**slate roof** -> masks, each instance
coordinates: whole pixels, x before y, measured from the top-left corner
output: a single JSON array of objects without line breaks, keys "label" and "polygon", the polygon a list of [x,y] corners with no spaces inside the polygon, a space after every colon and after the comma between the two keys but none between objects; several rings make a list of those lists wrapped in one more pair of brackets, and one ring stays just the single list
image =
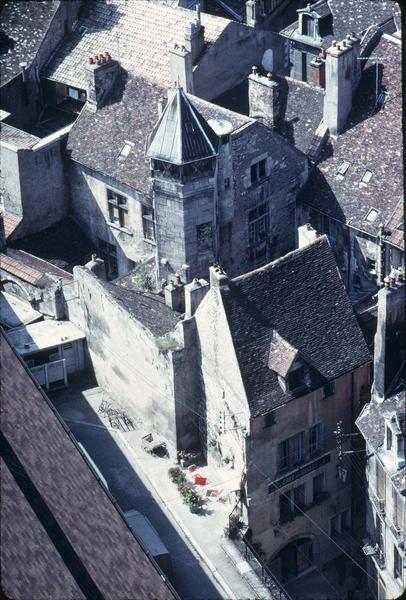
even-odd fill
[{"label": "slate roof", "polygon": [[363,410],[357,419],[356,424],[365,439],[375,452],[384,444],[385,430],[385,416],[395,412],[401,418],[406,416],[405,391],[404,389],[398,393],[388,397],[381,404],[373,400],[365,406]]},{"label": "slate roof", "polygon": [[116,600],[134,598],[170,600],[177,597],[163,580],[130,528],[114,500],[106,490],[60,417],[1,331],[1,379],[2,383],[1,440],[1,488],[2,494],[0,526],[1,530],[1,571],[2,591],[8,597],[17,600],[29,597],[50,600],[71,598]]},{"label": "slate roof", "polygon": [[22,71],[19,62],[26,62],[29,66],[34,59],[55,13],[59,6],[61,0],[48,0],[24,1],[6,0],[1,13],[0,44],[0,77],[2,86]]},{"label": "slate roof", "polygon": [[94,245],[89,241],[75,221],[69,217],[48,228],[11,242],[10,246],[24,251],[34,256],[42,259],[65,270],[71,271],[73,266],[80,263],[87,258],[94,249]]},{"label": "slate roof", "polygon": [[[381,90],[386,90],[389,94],[383,107],[379,111],[375,110],[376,99],[375,88],[376,74],[374,65],[367,61],[359,88],[354,99],[354,105],[348,119],[346,129],[335,141],[331,139],[322,152],[318,166],[313,170],[308,182],[300,196],[300,200],[337,220],[351,225],[375,237],[381,222],[388,228],[398,227],[401,217],[401,207],[403,203],[403,168],[401,47],[382,37],[374,52],[375,56],[386,56],[379,68]],[[351,164],[342,178],[336,176],[338,168],[346,160]],[[373,224],[364,220],[372,207],[379,212]],[[362,183],[362,179],[367,169],[373,173],[369,183]],[[401,235],[397,233],[392,237],[401,243]],[[392,218],[396,210],[396,223]]]},{"label": "slate roof", "polygon": [[162,336],[172,331],[179,321],[180,314],[167,307],[163,298],[155,294],[127,289],[122,286],[107,282],[103,282],[110,295],[155,336]]},{"label": "slate roof", "polygon": [[[158,120],[158,100],[167,96],[167,90],[141,77],[130,77],[126,82],[122,97],[94,112],[85,106],[72,128],[68,140],[67,148],[71,154],[71,158],[79,163],[129,186],[147,196],[151,193],[150,174],[150,161],[145,155],[147,137],[152,131]],[[234,130],[247,123],[252,122],[249,118],[227,110],[188,94],[187,97],[206,120],[214,118],[228,120]],[[117,160],[126,141],[132,142],[133,146],[125,161]]]},{"label": "slate roof", "polygon": [[146,156],[178,165],[216,156],[218,151],[219,138],[202,116],[191,103],[180,86],[176,85],[157,123],[148,138]]},{"label": "slate roof", "polygon": [[5,123],[0,123],[0,141],[11,145],[19,149],[30,149],[37,144],[40,140],[40,138]]},{"label": "slate roof", "polygon": [[337,378],[370,361],[370,355],[338,272],[334,256],[326,237],[322,236],[308,246],[294,251],[266,266],[234,279],[230,282],[229,289],[221,292],[224,306],[251,411],[253,417],[266,413],[292,399],[294,395],[290,392],[283,392],[278,382],[276,374],[267,367],[271,340],[274,330],[298,351],[303,358],[319,375],[318,385]]},{"label": "slate roof", "polygon": [[[102,2],[85,2],[85,13],[79,18],[77,28],[69,37],[67,41],[56,53],[43,72],[43,76],[86,90],[85,71],[84,67],[88,57],[108,50],[113,59],[117,59],[125,70],[134,75],[138,75],[167,87],[172,84],[170,73],[168,53],[176,43],[182,46],[187,25],[197,17],[191,10],[169,6],[145,0],[113,0],[108,3]],[[208,47],[216,41],[231,21],[203,13],[200,20],[205,28],[205,39]]]},{"label": "slate roof", "polygon": [[[324,17],[332,16],[332,29],[322,38],[321,47],[326,48],[330,47],[333,39],[340,41],[345,39],[346,35],[353,32],[359,35],[365,32],[370,26],[375,25],[382,27],[389,32],[393,32],[396,28],[394,18],[397,8],[397,3],[393,0],[321,0],[311,5],[315,7],[314,12],[320,13]],[[297,20],[281,31],[284,36],[289,37],[299,35],[298,29],[299,21]],[[314,46],[318,46],[315,39]]]},{"label": "slate roof", "polygon": [[279,77],[274,75],[274,79],[279,82],[279,96],[281,104],[281,122],[276,131],[305,154],[309,151],[316,130],[322,120],[323,116],[324,90],[319,87],[287,77]]}]

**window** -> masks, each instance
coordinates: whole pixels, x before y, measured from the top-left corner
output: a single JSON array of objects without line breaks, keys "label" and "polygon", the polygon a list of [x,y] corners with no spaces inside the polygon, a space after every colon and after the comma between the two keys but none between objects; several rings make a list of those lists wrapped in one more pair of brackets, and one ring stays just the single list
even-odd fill
[{"label": "window", "polygon": [[262,160],[252,165],[250,169],[250,173],[251,183],[254,183],[258,181],[266,176],[266,159],[262,159]]},{"label": "window", "polygon": [[322,423],[318,423],[310,428],[309,433],[309,452],[310,456],[314,455],[321,451],[323,447],[322,430]]},{"label": "window", "polygon": [[99,238],[98,237],[97,243],[98,247],[98,251],[99,257],[103,259],[105,263],[106,273],[108,279],[117,278],[118,274],[117,251],[115,246]]},{"label": "window", "polygon": [[402,559],[396,546],[395,544],[394,547],[394,555],[393,553],[394,559],[394,577],[397,578],[401,579],[402,577]]},{"label": "window", "polygon": [[325,473],[323,472],[313,477],[313,502],[316,502],[320,500],[323,496],[325,491]]},{"label": "window", "polygon": [[345,175],[349,168],[350,164],[348,161],[344,160],[340,165],[337,170],[336,173],[336,177],[340,179],[342,179]]},{"label": "window", "polygon": [[395,488],[392,488],[393,508],[393,514],[394,512],[393,518],[396,529],[400,531],[404,529],[404,508],[402,499],[401,495],[397,492]]},{"label": "window", "polygon": [[387,426],[386,429],[386,448],[387,450],[391,450],[392,446],[392,432],[391,428]]},{"label": "window", "polygon": [[302,20],[302,35],[311,36],[309,37],[314,37],[315,33],[315,26],[314,19],[311,17],[307,15],[303,15]]},{"label": "window", "polygon": [[280,494],[279,498],[280,520],[282,523],[291,520],[295,514],[301,514],[301,509],[305,508],[305,485],[301,484],[293,489],[286,492]]},{"label": "window", "polygon": [[364,220],[367,222],[372,223],[375,221],[379,213],[378,212],[378,211],[372,208],[371,208],[367,214]]},{"label": "window", "polygon": [[122,228],[127,227],[128,215],[127,198],[117,193],[110,189],[107,189],[108,206],[110,222]]},{"label": "window", "polygon": [[288,376],[288,382],[289,388],[290,390],[294,390],[304,385],[304,379],[305,371],[304,367],[300,367],[290,372]]},{"label": "window", "polygon": [[249,229],[248,234],[250,247],[259,244],[267,239],[269,231],[269,206],[268,202],[264,202],[255,208],[249,211],[248,216],[248,227]]},{"label": "window", "polygon": [[380,461],[376,458],[375,457],[376,469],[376,485],[377,495],[380,500],[384,500],[385,496],[385,474],[384,470],[379,462]]},{"label": "window", "polygon": [[350,511],[351,510],[347,509],[341,512],[330,519],[330,534],[332,538],[337,537],[345,531],[349,530],[351,526],[351,518]]},{"label": "window", "polygon": [[118,160],[121,162],[125,162],[133,147],[133,144],[129,142],[125,142],[124,146],[122,148],[118,157]]},{"label": "window", "polygon": [[76,100],[79,100],[80,98],[80,92],[78,89],[67,86],[67,96]]},{"label": "window", "polygon": [[226,189],[230,187],[230,178],[225,178],[224,181],[224,188]]},{"label": "window", "polygon": [[265,414],[264,419],[264,428],[267,427],[269,427],[275,424],[275,417],[273,412]]},{"label": "window", "polygon": [[369,183],[372,177],[372,173],[370,170],[366,170],[364,173],[364,174],[361,181],[362,183],[367,184]]},{"label": "window", "polygon": [[150,241],[155,242],[155,230],[154,215],[154,211],[152,207],[142,205],[143,232],[144,239]]},{"label": "window", "polygon": [[208,222],[197,226],[196,231],[198,252],[203,252],[212,251],[213,247],[213,241],[212,222]]},{"label": "window", "polygon": [[301,432],[285,440],[278,445],[278,466],[279,470],[284,470],[290,468],[303,461],[305,456],[304,437],[304,432]]},{"label": "window", "polygon": [[324,397],[326,398],[330,396],[334,395],[335,391],[335,381],[331,381],[333,382],[329,382],[325,385],[324,386]]}]

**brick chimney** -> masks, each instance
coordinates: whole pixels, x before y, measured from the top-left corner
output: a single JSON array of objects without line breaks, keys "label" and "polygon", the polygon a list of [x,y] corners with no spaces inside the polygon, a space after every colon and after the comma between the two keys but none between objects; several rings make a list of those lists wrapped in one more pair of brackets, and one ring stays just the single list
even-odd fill
[{"label": "brick chimney", "polygon": [[87,100],[91,109],[95,112],[104,105],[110,93],[115,86],[121,70],[118,61],[112,59],[110,53],[106,52],[104,54],[100,54],[93,57],[89,57],[86,67],[87,95]]},{"label": "brick chimney", "polygon": [[193,60],[192,53],[186,49],[184,45],[180,46],[175,44],[174,48],[169,51],[169,55],[171,78],[174,84],[178,82],[180,87],[182,87],[185,92],[193,93]]},{"label": "brick chimney", "polygon": [[377,306],[377,328],[375,338],[373,396],[379,402],[384,400],[387,395],[394,378],[400,367],[402,359],[401,353],[402,337],[404,333],[405,319],[404,311],[405,305],[405,286],[403,280],[386,276],[384,282],[384,287],[379,290]]},{"label": "brick chimney", "polygon": [[339,43],[333,41],[332,46],[326,51],[325,78],[325,83],[324,120],[332,136],[336,136],[341,133],[345,125],[347,118],[352,107],[352,102],[353,94],[359,82],[361,74],[359,57],[360,47],[360,40],[351,34],[346,39]]},{"label": "brick chimney", "polygon": [[267,76],[263,76],[258,73],[257,67],[252,67],[252,73],[248,76],[249,86],[249,117],[262,119],[268,126],[275,128],[278,126],[279,120],[280,103],[279,98],[279,83],[274,78],[271,72]]},{"label": "brick chimney", "polygon": [[204,297],[210,288],[209,284],[206,280],[202,279],[195,278],[192,282],[184,287],[185,297],[185,317],[190,318],[193,316]]},{"label": "brick chimney", "polygon": [[317,56],[310,62],[311,74],[311,81],[313,84],[323,88],[325,88],[325,60],[321,56]]}]

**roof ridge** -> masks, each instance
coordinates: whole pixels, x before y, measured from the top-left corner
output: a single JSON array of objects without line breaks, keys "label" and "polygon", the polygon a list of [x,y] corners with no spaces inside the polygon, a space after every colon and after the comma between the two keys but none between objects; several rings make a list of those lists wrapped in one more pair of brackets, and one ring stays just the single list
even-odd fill
[{"label": "roof ridge", "polygon": [[325,242],[330,246],[327,236],[324,234],[318,237],[314,240],[302,248],[298,248],[289,252],[283,256],[263,266],[241,275],[236,277],[231,280],[234,284],[249,278],[259,273],[269,271],[280,264],[286,262],[290,260],[297,255],[304,253],[317,244]]}]

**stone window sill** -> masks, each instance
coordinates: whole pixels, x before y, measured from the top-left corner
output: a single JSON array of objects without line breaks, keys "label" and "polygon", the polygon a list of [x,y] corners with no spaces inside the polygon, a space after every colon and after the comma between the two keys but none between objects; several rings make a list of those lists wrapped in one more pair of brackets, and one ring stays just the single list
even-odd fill
[{"label": "stone window sill", "polygon": [[143,241],[153,246],[156,246],[156,241],[145,238],[143,238]]},{"label": "stone window sill", "polygon": [[122,227],[120,227],[120,226],[110,222],[108,222],[108,224],[111,228],[119,231],[128,235],[133,236],[133,232],[131,232],[128,228]]}]

